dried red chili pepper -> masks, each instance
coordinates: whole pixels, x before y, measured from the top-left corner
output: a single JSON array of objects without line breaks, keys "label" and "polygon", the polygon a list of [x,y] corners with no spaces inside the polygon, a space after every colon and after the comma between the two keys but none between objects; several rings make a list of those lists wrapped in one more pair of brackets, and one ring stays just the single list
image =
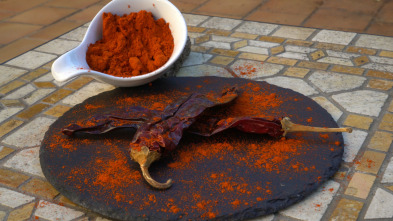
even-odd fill
[{"label": "dried red chili pepper", "polygon": [[178,145],[185,129],[190,128],[189,132],[205,136],[211,136],[230,128],[234,128],[247,133],[267,134],[273,137],[279,137],[284,136],[289,132],[301,131],[320,132],[351,132],[352,128],[328,128],[310,127],[292,123],[288,118],[268,120],[267,119],[252,117],[245,117],[221,119],[205,116],[202,120],[198,118],[206,109],[216,106],[229,103],[238,96],[235,88],[232,88],[215,97],[211,97],[201,94],[193,94],[166,107],[162,112],[150,110],[139,107],[131,107],[128,112],[116,113],[109,115],[98,116],[91,118],[89,123],[95,125],[90,127],[85,127],[73,124],[62,130],[64,134],[71,135],[76,132],[96,134],[105,133],[114,129],[127,127],[138,128],[131,143],[130,155],[132,159],[140,164],[143,176],[148,183],[152,186],[159,189],[165,189],[171,187],[172,181],[170,178],[166,183],[160,183],[154,180],[150,175],[148,169],[152,162],[158,160],[161,156],[163,150],[173,150]]}]

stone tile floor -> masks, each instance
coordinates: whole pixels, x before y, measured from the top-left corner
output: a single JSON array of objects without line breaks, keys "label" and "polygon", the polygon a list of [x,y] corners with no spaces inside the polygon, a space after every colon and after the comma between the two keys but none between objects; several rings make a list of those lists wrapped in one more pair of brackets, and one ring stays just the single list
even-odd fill
[{"label": "stone tile floor", "polygon": [[[261,81],[292,89],[312,98],[329,112],[340,126],[350,126],[354,128],[354,133],[344,134],[345,144],[345,151],[340,171],[320,189],[305,200],[282,211],[256,220],[358,220],[393,219],[393,156],[392,152],[393,128],[393,38],[365,34],[279,25],[225,18],[190,14],[184,14],[187,22],[192,45],[192,52],[176,76],[213,76],[246,78]],[[80,77],[68,82],[55,82],[51,75],[50,68],[53,61],[62,54],[74,47],[80,42],[87,28],[86,24],[43,45],[10,60],[0,66],[0,220],[107,220],[102,217],[76,205],[64,197],[45,180],[40,167],[38,155],[40,144],[49,125],[65,112],[88,97],[115,88],[87,77]]]}]

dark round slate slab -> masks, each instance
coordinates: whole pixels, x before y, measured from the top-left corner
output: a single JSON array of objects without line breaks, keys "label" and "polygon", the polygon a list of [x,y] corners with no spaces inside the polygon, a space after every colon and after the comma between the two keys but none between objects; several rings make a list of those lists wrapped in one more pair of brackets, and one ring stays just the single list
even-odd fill
[{"label": "dark round slate slab", "polygon": [[[227,117],[253,114],[260,117],[290,117],[294,122],[313,126],[337,127],[336,123],[327,112],[311,99],[291,90],[281,88],[266,83],[234,78],[201,77],[203,78],[169,78],[157,80],[151,84],[135,88],[120,88],[94,96],[69,110],[52,125],[45,135],[40,151],[40,158],[42,169],[48,181],[64,195],[76,203],[98,213],[110,218],[122,220],[242,220],[272,213],[298,202],[314,191],[338,170],[343,152],[343,139],[341,133],[322,134],[314,133],[293,133],[288,135],[286,139],[275,139],[262,135],[247,134],[232,130],[208,138],[186,133],[175,151],[166,154],[150,168],[151,175],[160,182],[165,182],[169,177],[175,181],[170,189],[162,191],[151,188],[141,177],[138,165],[129,159],[128,145],[135,131],[130,129],[121,129],[112,131],[105,135],[77,135],[70,138],[62,134],[61,129],[72,123],[79,123],[96,114],[109,113],[117,111],[126,112],[128,107],[134,105],[150,108],[160,109],[182,96],[196,91],[205,93],[220,92],[223,88],[235,86],[239,88],[240,95],[232,106],[215,109],[209,113]],[[273,98],[274,102],[265,102]]]}]

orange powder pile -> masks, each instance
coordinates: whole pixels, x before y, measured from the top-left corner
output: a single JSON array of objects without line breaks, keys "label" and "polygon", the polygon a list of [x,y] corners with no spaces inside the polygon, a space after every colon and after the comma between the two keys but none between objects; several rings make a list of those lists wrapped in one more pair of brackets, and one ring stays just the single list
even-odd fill
[{"label": "orange powder pile", "polygon": [[91,69],[118,77],[128,77],[142,75],[153,71],[161,67],[168,61],[173,51],[174,45],[173,37],[169,28],[169,24],[162,19],[154,20],[152,13],[145,11],[139,11],[141,12],[120,16],[109,13],[103,13],[103,35],[102,39],[93,44],[89,45],[86,55],[86,60]]}]

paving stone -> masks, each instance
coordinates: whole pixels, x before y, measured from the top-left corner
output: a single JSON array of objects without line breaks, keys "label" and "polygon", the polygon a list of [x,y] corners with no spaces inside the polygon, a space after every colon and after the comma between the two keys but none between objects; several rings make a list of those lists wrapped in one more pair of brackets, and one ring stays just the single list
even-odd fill
[{"label": "paving stone", "polygon": [[0,94],[7,94],[7,93],[20,87],[25,84],[26,84],[26,82],[18,80],[14,80],[16,81],[12,81],[11,83],[7,84],[4,86],[0,88]]},{"label": "paving stone", "polygon": [[377,49],[388,50],[393,51],[393,38],[389,37],[379,36],[363,34],[362,33],[356,42],[355,41],[355,46],[362,47]]},{"label": "paving stone", "polygon": [[244,47],[248,45],[248,41],[247,40],[244,40],[240,41],[233,43],[233,49],[236,50],[236,49]]},{"label": "paving stone", "polygon": [[195,43],[198,44],[209,41],[210,40],[210,36],[208,35],[202,35],[202,36],[195,38]]},{"label": "paving stone", "polygon": [[389,162],[385,170],[382,178],[381,183],[393,183],[393,157],[392,157]]},{"label": "paving stone", "polygon": [[[212,49],[210,53],[222,55],[226,56],[235,57],[240,53],[238,51],[230,50],[215,48],[213,49]],[[213,56],[209,55],[210,56],[209,58]],[[185,63],[187,61],[186,59]],[[184,62],[183,65],[184,67]]]},{"label": "paving stone", "polygon": [[210,60],[210,63],[221,65],[227,65],[231,63],[234,59],[235,58],[229,57],[221,56],[218,56],[214,57],[214,58]]},{"label": "paving stone", "polygon": [[35,69],[52,60],[56,58],[58,56],[54,55],[35,51],[30,51],[17,57],[7,62],[6,64],[23,68],[30,69]]},{"label": "paving stone", "polygon": [[201,46],[208,47],[216,48],[229,49],[227,50],[231,49],[231,47],[230,43],[222,42],[212,41],[209,41],[202,43]]},{"label": "paving stone", "polygon": [[10,212],[9,216],[8,217],[7,221],[16,221],[27,220],[30,218],[35,205],[35,203],[31,203],[26,205],[25,205],[22,207],[14,210]]},{"label": "paving stone", "polygon": [[313,42],[300,40],[287,39],[287,42],[286,40],[285,44],[290,45],[304,46],[306,47],[310,46],[314,44]]},{"label": "paving stone", "polygon": [[354,221],[358,220],[358,217],[364,203],[359,201],[344,198],[339,201],[339,202],[332,214],[329,220],[334,221]]},{"label": "paving stone", "polygon": [[244,46],[246,47],[239,48],[238,51],[253,53],[258,54],[268,55],[269,53],[268,49],[267,48],[263,48],[251,46]]},{"label": "paving stone", "polygon": [[368,84],[367,87],[382,90],[386,90],[384,91],[390,90],[393,86],[393,81],[390,81],[378,79],[371,79]]},{"label": "paving stone", "polygon": [[291,52],[306,53],[310,53],[315,51],[318,49],[313,48],[300,46],[290,45],[286,45],[285,48],[285,50]]},{"label": "paving stone", "polygon": [[345,144],[343,157],[343,161],[348,163],[353,161],[357,155],[357,154],[362,146],[368,134],[367,132],[362,131],[354,129],[352,133],[343,133],[343,136]]},{"label": "paving stone", "polygon": [[0,85],[2,85],[12,81],[13,80],[19,77],[27,72],[28,71],[16,68],[9,67],[1,65],[0,66],[0,74],[1,72],[0,79]]},{"label": "paving stone", "polygon": [[284,42],[287,39],[278,37],[270,36],[262,36],[257,40],[261,41],[270,42],[276,43],[280,43],[280,44]]},{"label": "paving stone", "polygon": [[184,61],[183,66],[184,67],[190,66],[203,64],[207,62],[212,57],[213,57],[212,55],[208,54],[194,52],[190,52],[190,54],[186,60]]},{"label": "paving stone", "polygon": [[34,214],[35,216],[48,220],[53,221],[62,220],[66,221],[75,219],[80,217],[84,215],[84,213],[79,211],[55,204],[48,202],[49,201],[40,200],[37,206],[37,208]]},{"label": "paving stone", "polygon": [[11,99],[9,100],[0,100],[0,103],[4,105],[6,107],[24,107],[24,104],[20,101],[15,99]]},{"label": "paving stone", "polygon": [[[193,32],[200,33],[201,33],[207,30],[206,28],[199,27],[187,26],[187,29],[189,33],[190,34]],[[191,37],[190,35],[188,36]],[[196,33],[192,33],[194,34]]]},{"label": "paving stone", "polygon": [[252,79],[262,77],[271,76],[276,74],[281,71],[284,67],[281,65],[267,63],[263,63],[258,61],[242,60],[237,60],[233,65],[232,63],[231,68],[237,76],[244,78]]},{"label": "paving stone", "polygon": [[93,82],[83,87],[79,90],[65,98],[62,102],[69,105],[73,106],[82,102],[86,99],[92,96],[94,96],[100,93],[111,90],[115,89],[115,87],[111,85],[106,84],[97,82]]},{"label": "paving stone", "polygon": [[188,25],[193,26],[197,26],[201,24],[203,22],[209,18],[209,16],[198,15],[190,14],[184,14],[183,12],[183,16],[187,24]]},{"label": "paving stone", "polygon": [[381,122],[379,126],[379,129],[383,130],[392,131],[393,133],[393,114],[391,113],[386,113],[383,117]]},{"label": "paving stone", "polygon": [[39,68],[39,69],[33,71],[21,77],[22,80],[31,81],[43,75],[44,74],[48,73],[48,70],[43,68]]},{"label": "paving stone", "polygon": [[22,184],[24,182],[30,178],[30,177],[23,174],[19,173],[6,169],[0,168],[0,183],[9,187],[16,188]]},{"label": "paving stone", "polygon": [[393,112],[393,101],[392,101],[389,106],[388,109],[389,112]]},{"label": "paving stone", "polygon": [[23,110],[23,107],[10,107],[12,108],[7,108],[0,110],[0,123],[1,123],[8,119],[9,118],[22,110]]},{"label": "paving stone", "polygon": [[74,207],[78,207],[78,205],[73,202],[69,199],[62,195],[60,195],[57,199],[59,203],[57,204],[62,205],[70,206]]},{"label": "paving stone", "polygon": [[320,30],[312,39],[312,41],[315,41],[329,43],[337,44],[348,45],[353,39],[356,35],[356,33],[348,32],[337,31],[329,30]]},{"label": "paving stone", "polygon": [[44,99],[43,98],[43,102],[50,103],[52,104],[57,103],[57,102],[71,94],[73,91],[65,89],[59,89],[49,96]]},{"label": "paving stone", "polygon": [[272,55],[275,55],[281,53],[285,51],[284,47],[280,45],[281,46],[271,48],[270,51]]},{"label": "paving stone", "polygon": [[[93,80],[93,78],[91,77],[86,76],[82,76],[77,78],[76,79],[69,83],[63,88],[66,88],[76,90],[77,90],[84,86]],[[189,57],[191,57],[191,52],[190,55]],[[183,64],[184,66],[184,63]]]},{"label": "paving stone", "polygon": [[11,208],[15,208],[33,201],[36,198],[14,191],[1,187],[0,188],[0,205],[6,206]]},{"label": "paving stone", "polygon": [[0,125],[0,137],[2,137],[7,134],[11,131],[19,126],[25,122],[18,120],[12,120],[14,119],[10,120]]},{"label": "paving stone", "polygon": [[61,39],[55,39],[35,49],[37,51],[61,55],[65,53],[78,46],[81,43],[78,41],[73,41]]},{"label": "paving stone", "polygon": [[381,56],[393,58],[393,52],[391,51],[381,51],[379,54],[379,56]]},{"label": "paving stone", "polygon": [[308,54],[293,52],[285,52],[283,53],[282,53],[276,56],[292,59],[305,60],[307,60],[308,62],[309,59],[307,55]]},{"label": "paving stone", "polygon": [[277,36],[279,37],[295,39],[306,40],[315,30],[315,29],[299,27],[287,26],[282,26],[275,32],[274,32],[273,36]]},{"label": "paving stone", "polygon": [[327,55],[331,57],[344,58],[348,59],[355,58],[360,56],[359,54],[349,53],[342,52],[338,51],[330,50],[326,50]]},{"label": "paving stone", "polygon": [[380,188],[378,188],[372,200],[371,201],[369,208],[368,208],[364,218],[367,219],[372,219],[393,218],[393,210],[391,209],[393,206],[393,195],[390,193]]},{"label": "paving stone", "polygon": [[236,33],[231,34],[231,37],[235,37],[243,39],[248,39],[253,40],[257,38],[259,36],[255,34],[244,33],[238,32],[234,32]]},{"label": "paving stone", "polygon": [[325,57],[318,60],[318,62],[320,62],[339,65],[353,66],[353,64],[350,59],[339,58],[333,57]]},{"label": "paving stone", "polygon": [[269,48],[276,47],[280,45],[279,43],[270,42],[262,41],[252,40],[250,40],[248,41],[250,46],[253,46],[265,48]]},{"label": "paving stone", "polygon": [[316,86],[324,92],[328,93],[337,91],[348,90],[356,88],[361,87],[366,80],[366,78],[359,76],[343,74],[325,71],[315,71],[314,73],[310,75],[309,80]]},{"label": "paving stone", "polygon": [[306,61],[303,61],[299,62],[297,66],[299,67],[303,67],[313,69],[326,70],[328,68],[329,64],[323,63],[314,62]]},{"label": "paving stone", "polygon": [[359,173],[356,172],[353,176],[348,185],[347,189],[346,189],[344,194],[356,197],[363,199],[366,199],[368,195],[376,177],[377,176],[367,174]]},{"label": "paving stone", "polygon": [[6,161],[4,165],[5,167],[10,168],[27,173],[38,176],[44,178],[44,176],[41,169],[39,158],[39,147],[36,147],[32,148],[24,149],[17,153],[11,158]]},{"label": "paving stone", "polygon": [[230,43],[235,42],[243,39],[238,38],[223,36],[212,35],[211,38],[213,41],[224,42]]},{"label": "paving stone", "polygon": [[264,61],[269,57],[266,55],[256,54],[252,53],[241,53],[238,57],[238,58],[243,59],[247,59],[260,61]]},{"label": "paving stone", "polygon": [[318,42],[314,47],[316,48],[330,50],[342,51],[345,47],[345,45],[335,44],[330,43]]},{"label": "paving stone", "polygon": [[343,112],[332,103],[326,98],[324,97],[316,97],[312,99],[319,104],[322,107],[326,110],[327,110],[329,114],[331,114],[334,120],[337,121],[342,116]]},{"label": "paving stone", "polygon": [[3,220],[1,221],[6,220],[4,218],[6,217],[7,213],[3,211],[0,211],[0,220]]},{"label": "paving stone", "polygon": [[83,39],[87,31],[87,27],[82,27],[84,26],[77,28],[61,36],[60,37],[60,38],[70,40],[81,42]]},{"label": "paving stone", "polygon": [[206,34],[213,35],[225,36],[229,36],[232,32],[230,31],[215,29],[210,29],[206,31]]},{"label": "paving stone", "polygon": [[17,115],[17,117],[25,119],[30,119],[35,116],[41,112],[45,109],[49,107],[49,105],[41,103],[38,103],[24,110],[24,111]]},{"label": "paving stone", "polygon": [[318,93],[318,92],[305,82],[303,80],[299,79],[291,78],[287,77],[283,77],[279,76],[281,77],[277,77],[265,79],[263,79],[267,82],[271,84],[279,86],[279,87],[288,88],[305,95],[308,96],[313,95]]},{"label": "paving stone", "polygon": [[386,100],[388,96],[386,94],[369,90],[359,90],[357,91],[349,92],[333,95],[332,98],[341,105],[348,111],[355,113],[367,115],[372,116],[378,116],[380,112],[382,107]]},{"label": "paving stone", "polygon": [[54,88],[57,86],[51,82],[34,82],[34,85],[39,88]]},{"label": "paving stone", "polygon": [[369,129],[371,124],[372,124],[373,120],[372,118],[359,115],[349,114],[343,124],[347,126],[353,127],[361,129],[368,130]]},{"label": "paving stone", "polygon": [[44,88],[46,89],[39,89],[28,95],[23,98],[23,102],[24,100],[28,105],[32,105],[33,104],[47,95],[56,90],[54,89]]},{"label": "paving stone", "polygon": [[366,75],[367,76],[382,78],[393,80],[393,73],[390,73],[386,71],[369,70]]},{"label": "paving stone", "polygon": [[13,152],[15,151],[11,148],[6,147],[2,146],[0,146],[0,160],[7,156]]},{"label": "paving stone", "polygon": [[310,54],[312,60],[317,60],[321,58],[326,56],[326,54],[321,50],[316,51],[311,53]]},{"label": "paving stone", "polygon": [[304,200],[290,207],[279,212],[281,214],[297,219],[301,220],[310,221],[320,220],[324,214],[327,209],[340,186],[340,184],[334,181],[328,181],[323,185],[315,192]]},{"label": "paving stone", "polygon": [[386,156],[386,154],[374,151],[365,151],[359,163],[356,168],[358,170],[367,173],[378,174],[380,168]]},{"label": "paving stone", "polygon": [[233,77],[227,70],[221,67],[218,67],[210,65],[195,65],[197,66],[186,67],[182,67],[176,75],[178,77],[196,77],[209,76],[228,77]]},{"label": "paving stone", "polygon": [[39,117],[25,125],[17,131],[13,133],[2,141],[6,144],[13,145],[19,148],[28,147],[30,147],[40,145],[44,135],[48,128],[54,121],[55,120],[44,117]]},{"label": "paving stone", "polygon": [[294,66],[297,62],[297,60],[293,59],[277,57],[270,57],[267,61],[271,63],[280,64],[291,66]]},{"label": "paving stone", "polygon": [[[373,49],[357,47],[353,46],[348,46],[346,50],[345,51],[347,52],[363,54],[371,55],[375,55],[377,51]],[[382,54],[381,56],[383,56]]]},{"label": "paving stone", "polygon": [[45,112],[44,114],[49,115],[55,117],[59,117],[61,116],[70,109],[70,107],[62,105],[58,105],[54,107]]},{"label": "paving stone", "polygon": [[387,58],[376,56],[367,56],[370,58],[371,62],[385,64],[393,65],[393,59],[391,58]]},{"label": "paving stone", "polygon": [[376,131],[370,141],[368,148],[374,149],[386,152],[388,151],[393,140],[393,134],[381,131]]},{"label": "paving stone", "polygon": [[24,86],[9,94],[2,99],[18,99],[22,98],[26,96],[35,90],[36,90],[36,88],[30,84],[28,84]]},{"label": "paving stone", "polygon": [[110,220],[100,217],[98,217],[94,220],[97,221],[110,221]]},{"label": "paving stone", "polygon": [[34,195],[38,195],[39,197],[43,197],[48,199],[52,199],[60,193],[51,185],[51,184],[46,181],[45,181],[38,179],[34,178],[20,188],[22,189],[21,190],[30,194]]},{"label": "paving stone", "polygon": [[336,72],[346,73],[351,74],[362,75],[364,71],[364,69],[362,68],[350,67],[348,66],[334,65],[331,70],[331,71]]},{"label": "paving stone", "polygon": [[264,23],[254,22],[245,22],[234,31],[239,32],[240,32],[252,34],[263,35],[269,35],[272,31],[278,27],[278,25]]},{"label": "paving stone", "polygon": [[[224,18],[215,17],[211,18],[200,25],[202,27],[217,29],[226,30],[232,30],[242,22],[241,20],[232,19],[228,18]],[[243,32],[245,31],[241,31],[239,32]]]}]

